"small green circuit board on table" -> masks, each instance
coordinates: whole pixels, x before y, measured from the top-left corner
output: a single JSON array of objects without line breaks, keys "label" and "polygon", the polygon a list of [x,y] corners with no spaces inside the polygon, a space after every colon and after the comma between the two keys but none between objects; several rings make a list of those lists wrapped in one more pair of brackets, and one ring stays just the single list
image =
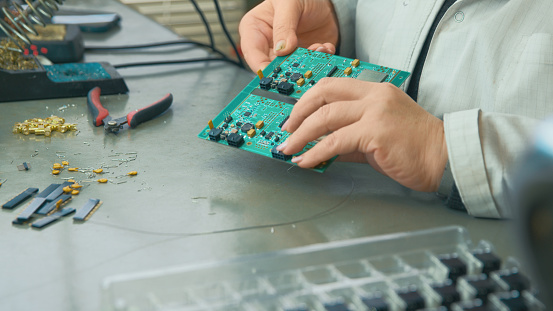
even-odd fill
[{"label": "small green circuit board on table", "polygon": [[[280,129],[290,114],[294,105],[300,97],[321,79],[325,77],[335,77],[352,78],[372,82],[388,82],[398,87],[409,77],[410,73],[395,69],[334,55],[299,48],[290,55],[275,58],[263,71],[263,78],[255,77],[214,119],[209,121],[209,125],[198,134],[199,138],[234,147],[265,156],[274,158],[294,164],[290,161],[293,156],[298,156],[313,147],[318,141],[309,142],[302,151],[294,155],[286,155],[276,150],[276,146],[285,141],[290,134]],[[330,159],[313,168],[315,171],[322,172],[331,164],[334,159]]]}]

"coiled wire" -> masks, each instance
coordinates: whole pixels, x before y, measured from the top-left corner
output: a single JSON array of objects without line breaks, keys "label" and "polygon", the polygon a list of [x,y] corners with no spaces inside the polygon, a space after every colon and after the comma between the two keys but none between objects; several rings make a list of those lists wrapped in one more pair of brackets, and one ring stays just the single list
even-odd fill
[{"label": "coiled wire", "polygon": [[31,41],[27,35],[28,32],[36,36],[38,33],[34,25],[46,26],[46,19],[52,18],[55,12],[59,10],[59,5],[62,5],[64,0],[24,0],[23,2],[27,5],[24,9],[21,4],[13,0],[9,0],[10,7],[2,6],[2,11],[4,18],[0,19],[0,28],[6,35],[10,39],[14,42],[17,47],[5,47],[8,49],[22,53],[24,50],[24,45],[30,45]]}]

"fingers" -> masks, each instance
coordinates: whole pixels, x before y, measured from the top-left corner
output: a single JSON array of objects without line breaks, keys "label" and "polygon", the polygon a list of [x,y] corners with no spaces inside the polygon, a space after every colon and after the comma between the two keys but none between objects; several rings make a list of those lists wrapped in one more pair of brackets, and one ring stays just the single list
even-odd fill
[{"label": "fingers", "polygon": [[359,124],[356,122],[344,127],[343,127],[329,135],[309,150],[300,156],[292,158],[292,162],[297,163],[300,167],[307,168],[311,168],[316,166],[322,162],[330,159],[336,155],[355,153],[359,147],[361,137],[358,132]]},{"label": "fingers", "polygon": [[302,9],[300,1],[274,1],[273,4],[274,11],[273,30],[273,43],[275,53],[277,56],[281,56],[289,54],[294,51],[297,46],[298,39],[296,35],[299,21],[302,13]]},{"label": "fingers", "polygon": [[315,43],[308,47],[309,51],[310,50],[331,54],[335,54],[336,50],[336,48],[334,44],[330,43],[325,43],[323,44],[319,43]]},{"label": "fingers", "polygon": [[260,69],[264,69],[271,61],[270,57],[271,53],[271,46],[272,28],[262,19],[271,18],[272,20],[272,13],[260,6],[258,6],[244,16],[240,23],[239,29],[241,40],[241,46],[246,62],[254,72]]},{"label": "fingers", "polygon": [[369,84],[354,79],[344,78],[323,78],[317,82],[317,84],[304,94],[295,105],[287,122],[283,125],[282,130],[290,132],[294,132],[305,119],[316,111],[321,107],[327,104],[337,101],[349,101],[359,99],[363,97]]},{"label": "fingers", "polygon": [[287,154],[295,154],[301,151],[306,144],[324,135],[356,122],[359,120],[362,114],[358,108],[360,103],[356,101],[347,101],[343,102],[337,102],[323,106],[316,111],[305,120],[300,128],[289,137],[286,142],[277,147],[277,150],[281,151]]}]

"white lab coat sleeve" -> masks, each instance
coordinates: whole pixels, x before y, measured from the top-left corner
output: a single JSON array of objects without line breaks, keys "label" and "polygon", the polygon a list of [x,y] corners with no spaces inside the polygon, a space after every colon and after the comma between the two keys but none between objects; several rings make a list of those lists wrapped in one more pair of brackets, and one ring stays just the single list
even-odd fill
[{"label": "white lab coat sleeve", "polygon": [[512,216],[511,199],[515,175],[514,168],[529,146],[532,135],[539,121],[528,117],[492,112],[483,112],[479,109],[468,110],[444,114],[444,127],[450,165],[453,176],[463,202],[469,214],[477,217],[494,218],[508,218]]}]

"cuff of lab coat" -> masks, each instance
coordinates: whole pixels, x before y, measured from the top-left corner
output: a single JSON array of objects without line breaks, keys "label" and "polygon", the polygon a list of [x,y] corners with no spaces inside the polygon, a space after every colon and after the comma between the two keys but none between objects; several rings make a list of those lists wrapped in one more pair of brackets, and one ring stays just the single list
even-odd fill
[{"label": "cuff of lab coat", "polygon": [[501,218],[490,190],[482,148],[479,130],[480,112],[479,108],[465,111],[444,114],[444,127],[450,165],[457,188],[464,204],[469,214],[477,217],[494,218]]}]

